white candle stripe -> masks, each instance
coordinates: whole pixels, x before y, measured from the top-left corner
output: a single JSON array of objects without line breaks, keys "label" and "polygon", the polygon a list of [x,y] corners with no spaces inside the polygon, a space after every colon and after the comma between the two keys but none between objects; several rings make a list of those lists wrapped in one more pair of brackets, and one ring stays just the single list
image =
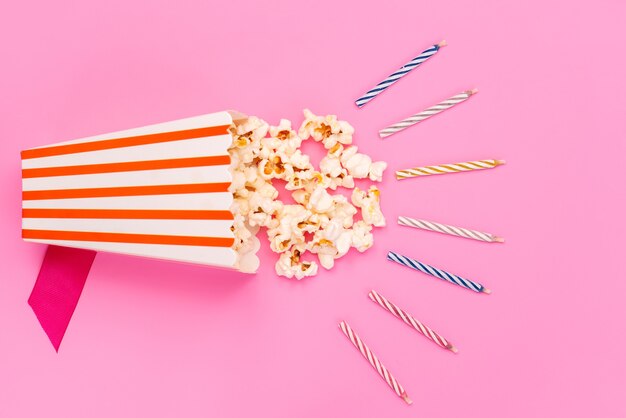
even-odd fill
[{"label": "white candle stripe", "polygon": [[387,383],[391,389],[393,389],[395,393],[408,403],[411,404],[412,402],[404,389],[384,366],[369,348],[350,327],[344,320],[338,325],[342,331],[355,347],[360,351],[362,355]]},{"label": "white candle stripe", "polygon": [[408,117],[379,131],[379,135],[381,138],[385,138],[393,134],[405,129],[439,113],[440,113],[466,100],[478,91],[475,89],[463,92],[442,101],[414,115]]},{"label": "white candle stripe", "polygon": [[[391,313],[396,317],[403,320],[403,322],[415,329],[418,332],[438,345],[449,350],[456,352],[456,349],[442,336],[437,333],[433,330],[416,319],[410,314],[404,311],[398,306],[384,297],[374,290],[371,290],[368,295],[370,299],[386,310]],[[398,316],[399,313],[402,316]]]},{"label": "white candle stripe", "polygon": [[425,335],[427,334],[427,331],[423,325],[419,322],[412,318],[412,323],[413,325],[418,327],[420,332]]}]

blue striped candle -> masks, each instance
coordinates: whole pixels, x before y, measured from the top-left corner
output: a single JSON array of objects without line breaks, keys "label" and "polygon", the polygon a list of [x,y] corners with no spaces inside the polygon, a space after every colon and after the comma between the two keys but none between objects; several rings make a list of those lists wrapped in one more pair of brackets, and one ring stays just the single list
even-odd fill
[{"label": "blue striped candle", "polygon": [[401,255],[391,251],[387,255],[387,259],[413,269],[443,280],[479,293],[491,294],[491,291],[478,283],[444,271],[437,268],[410,258]]},{"label": "blue striped candle", "polygon": [[427,60],[432,56],[437,53],[439,49],[447,44],[445,40],[437,44],[430,47],[422,52],[420,55],[416,57],[379,83],[361,97],[355,101],[356,105],[360,108],[373,99],[394,83]]}]

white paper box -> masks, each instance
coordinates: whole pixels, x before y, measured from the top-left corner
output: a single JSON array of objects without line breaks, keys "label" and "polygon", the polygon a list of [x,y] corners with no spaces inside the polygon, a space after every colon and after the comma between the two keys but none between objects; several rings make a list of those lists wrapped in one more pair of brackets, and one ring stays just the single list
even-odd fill
[{"label": "white paper box", "polygon": [[233,268],[237,268],[237,253],[231,248],[235,238],[232,231],[233,219],[230,209],[233,199],[228,189],[231,181],[229,149],[233,139],[228,130],[234,119],[243,119],[244,115],[226,111],[49,145],[22,151],[23,205],[22,231],[24,240],[34,242]]}]

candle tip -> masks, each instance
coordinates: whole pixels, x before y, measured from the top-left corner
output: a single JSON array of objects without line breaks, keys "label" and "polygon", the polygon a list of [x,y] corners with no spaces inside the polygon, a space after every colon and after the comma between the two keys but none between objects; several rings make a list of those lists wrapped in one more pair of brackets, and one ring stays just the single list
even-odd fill
[{"label": "candle tip", "polygon": [[458,354],[458,349],[455,347],[451,345],[447,348],[451,351],[456,354],[457,352]]},{"label": "candle tip", "polygon": [[503,243],[505,242],[504,238],[500,237],[497,237],[497,236],[493,238],[493,240],[494,242]]},{"label": "candle tip", "polygon": [[506,161],[504,160],[495,160],[495,165],[502,165],[506,164]]},{"label": "candle tip", "polygon": [[409,398],[408,394],[406,394],[406,391],[401,398],[409,405],[410,405],[414,402]]},{"label": "candle tip", "polygon": [[443,40],[437,44],[438,48],[439,46],[440,48],[448,45],[446,40]]},{"label": "candle tip", "polygon": [[470,90],[469,89],[469,94],[471,95],[475,94],[479,91],[478,88],[474,88]]},{"label": "candle tip", "polygon": [[482,291],[482,292],[487,294],[491,294],[492,292],[491,290],[487,288],[483,288]]}]

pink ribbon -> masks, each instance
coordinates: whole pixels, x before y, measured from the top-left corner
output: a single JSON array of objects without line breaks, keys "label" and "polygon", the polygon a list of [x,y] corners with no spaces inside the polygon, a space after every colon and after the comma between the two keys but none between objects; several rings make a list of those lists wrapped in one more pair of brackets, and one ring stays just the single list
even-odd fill
[{"label": "pink ribbon", "polygon": [[47,249],[38,277],[28,301],[43,328],[57,352],[70,321],[83,289],[87,277],[96,254],[96,251],[56,246],[49,245]]}]

